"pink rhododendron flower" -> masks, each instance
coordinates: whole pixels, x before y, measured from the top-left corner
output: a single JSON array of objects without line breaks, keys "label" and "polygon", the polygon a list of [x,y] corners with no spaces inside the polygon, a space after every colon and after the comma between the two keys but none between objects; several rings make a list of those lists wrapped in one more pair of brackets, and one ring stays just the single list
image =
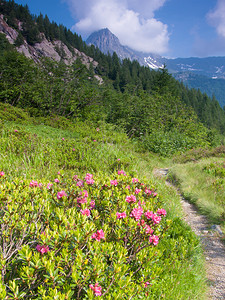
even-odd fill
[{"label": "pink rhododendron flower", "polygon": [[131,213],[130,216],[130,217],[134,217],[136,221],[140,220],[143,213],[143,211],[142,207],[139,206],[138,208],[134,208]]},{"label": "pink rhododendron flower", "polygon": [[96,127],[96,131],[99,131],[101,129],[97,128]]},{"label": "pink rhododendron flower", "polygon": [[139,194],[141,191],[141,189],[136,188],[135,190],[135,194]]},{"label": "pink rhododendron flower", "polygon": [[142,218],[140,222],[141,226],[144,226],[145,222]]},{"label": "pink rhododendron flower", "polygon": [[162,216],[166,216],[167,213],[165,209],[158,209],[157,212],[157,214],[161,216],[162,214]]},{"label": "pink rhododendron flower", "polygon": [[72,179],[75,181],[76,181],[80,180],[78,179],[78,175],[74,175]]},{"label": "pink rhododendron flower", "polygon": [[72,151],[75,151],[75,148],[73,148]]},{"label": "pink rhododendron flower", "polygon": [[112,180],[111,179],[110,184],[116,186],[118,185],[118,181],[116,180]]},{"label": "pink rhododendron flower", "polygon": [[63,196],[67,197],[67,195],[65,191],[63,190],[57,193],[57,198],[59,199],[63,197]]},{"label": "pink rhododendron flower", "polygon": [[155,224],[159,224],[161,220],[161,217],[155,214],[151,211],[147,211],[146,210],[145,215],[147,219],[152,219],[153,223]]},{"label": "pink rhododendron flower", "polygon": [[57,178],[55,179],[54,180],[55,183],[59,183],[59,179]]},{"label": "pink rhododendron flower", "polygon": [[96,142],[96,140],[93,140],[93,142]]},{"label": "pink rhododendron flower", "polygon": [[148,234],[152,235],[154,231],[155,230],[152,230],[150,226],[146,224],[145,226],[145,230],[146,234]]},{"label": "pink rhododendron flower", "polygon": [[95,205],[95,200],[91,200],[90,203],[90,209],[94,209]]},{"label": "pink rhododendron flower", "polygon": [[153,214],[152,219],[153,223],[155,224],[159,224],[161,220],[161,217],[155,214]]},{"label": "pink rhododendron flower", "polygon": [[81,198],[83,197],[79,197],[78,196],[77,201],[78,204],[87,203],[87,198],[85,197]]},{"label": "pink rhododendron flower", "polygon": [[144,283],[144,286],[146,289],[149,284],[150,286],[150,282],[148,281]]},{"label": "pink rhododendron flower", "polygon": [[102,294],[101,290],[102,292],[102,287],[97,283],[94,284],[96,285],[90,284],[89,286],[94,292],[96,297],[97,296],[101,296]]},{"label": "pink rhododendron flower", "polygon": [[78,180],[77,184],[76,185],[80,187],[82,187],[84,184],[83,180]]},{"label": "pink rhododendron flower", "polygon": [[94,179],[87,179],[86,182],[89,186],[90,185],[94,184]]},{"label": "pink rhododendron flower", "polygon": [[147,195],[151,195],[152,193],[152,191],[151,190],[146,188],[145,191],[145,192]]},{"label": "pink rhododendron flower", "polygon": [[17,128],[16,130],[15,128],[14,132],[18,132]]},{"label": "pink rhododendron flower", "polygon": [[2,170],[0,173],[0,177],[3,177],[5,174]]},{"label": "pink rhododendron flower", "polygon": [[90,179],[92,179],[93,178],[93,174],[87,173],[86,172],[85,180]]},{"label": "pink rhododendron flower", "polygon": [[47,185],[47,189],[49,189],[54,185],[52,183],[48,183]]},{"label": "pink rhododendron flower", "polygon": [[90,210],[89,209],[86,209],[79,211],[84,215],[90,216]]},{"label": "pink rhododendron flower", "polygon": [[93,175],[89,173],[87,173],[85,177],[86,183],[89,185],[95,184],[94,183]]},{"label": "pink rhododendron flower", "polygon": [[153,212],[148,210],[149,211],[144,212],[146,213],[144,214],[147,219],[152,219],[152,218],[154,214]]},{"label": "pink rhododendron flower", "polygon": [[130,186],[129,185],[125,188],[130,189]]},{"label": "pink rhododendron flower", "polygon": [[42,254],[46,253],[50,251],[48,246],[46,246],[42,245],[44,246],[38,245],[36,246],[36,250]]},{"label": "pink rhododendron flower", "polygon": [[32,180],[29,185],[31,187],[37,187],[38,186],[38,182],[33,180]]},{"label": "pink rhododendron flower", "polygon": [[99,241],[100,241],[100,240],[105,238],[104,235],[104,233],[102,229],[98,230],[97,231],[97,232],[92,235],[91,238],[96,240]]},{"label": "pink rhododendron flower", "polygon": [[122,159],[119,158],[116,160],[120,161]]},{"label": "pink rhododendron flower", "polygon": [[136,178],[132,178],[132,183],[137,183],[139,180]]},{"label": "pink rhododendron flower", "polygon": [[136,197],[133,195],[128,196],[126,198],[126,202],[131,203],[132,202],[136,202]]},{"label": "pink rhododendron flower", "polygon": [[121,170],[118,170],[118,175],[122,175],[126,176],[126,175],[125,171]]},{"label": "pink rhododendron flower", "polygon": [[57,174],[60,175],[61,175],[60,171],[58,171]]},{"label": "pink rhododendron flower", "polygon": [[39,183],[38,186],[41,187],[44,185],[41,183]]},{"label": "pink rhododendron flower", "polygon": [[128,217],[126,216],[126,212],[121,212],[123,213],[116,212],[117,219],[120,219]]},{"label": "pink rhododendron flower", "polygon": [[155,191],[153,194],[153,197],[156,197],[158,195]]},{"label": "pink rhododendron flower", "polygon": [[159,240],[159,237],[154,235],[153,235],[149,237],[149,242],[153,244],[153,245],[157,245]]},{"label": "pink rhododendron flower", "polygon": [[62,141],[66,140],[64,139],[66,138],[62,138]]}]

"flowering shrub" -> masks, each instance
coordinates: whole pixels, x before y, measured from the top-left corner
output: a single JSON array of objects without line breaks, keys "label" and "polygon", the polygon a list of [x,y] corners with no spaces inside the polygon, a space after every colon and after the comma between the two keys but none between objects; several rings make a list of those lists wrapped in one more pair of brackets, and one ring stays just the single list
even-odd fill
[{"label": "flowering shrub", "polygon": [[41,245],[37,245],[36,248],[36,250],[42,254],[47,253],[49,251],[49,247],[47,246],[42,245],[41,247]]},{"label": "flowering shrub", "polygon": [[102,287],[97,283],[95,285],[91,284],[89,286],[94,292],[96,296],[101,296],[102,292],[101,294]]},{"label": "flowering shrub", "polygon": [[[169,223],[166,219],[166,212],[161,206],[160,197],[155,195],[155,190],[136,178],[119,174],[114,175],[114,179],[110,178],[94,179],[93,174],[88,173],[81,179],[77,174],[71,179],[61,178],[59,182],[51,183],[43,180],[40,189],[38,182],[16,179],[12,182],[7,181],[7,176],[1,176],[1,189],[0,200],[2,233],[0,250],[1,262],[0,266],[3,284],[0,288],[0,295],[6,295],[4,299],[93,299],[97,297],[104,299],[128,299],[135,297],[146,299],[154,283],[154,276],[153,265],[157,260],[157,253],[156,248],[164,236]],[[3,251],[3,243],[8,251]],[[130,189],[125,188],[129,185]]]}]

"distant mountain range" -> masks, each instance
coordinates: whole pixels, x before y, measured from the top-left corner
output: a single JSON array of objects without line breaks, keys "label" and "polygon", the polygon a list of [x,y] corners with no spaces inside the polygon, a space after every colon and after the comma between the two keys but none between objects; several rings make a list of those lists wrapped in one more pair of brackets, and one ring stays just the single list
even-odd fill
[{"label": "distant mountain range", "polygon": [[199,88],[201,91],[206,93],[210,96],[214,95],[222,107],[225,106],[225,57],[217,57],[197,58],[197,57],[169,59],[152,53],[145,53],[136,51],[126,46],[121,45],[119,40],[109,29],[105,28],[91,34],[86,41],[88,45],[92,44],[99,48],[104,54],[116,52],[118,56],[121,60],[127,58],[131,60],[137,60],[140,64],[156,70],[163,67],[165,65],[169,71],[177,80],[182,81],[191,88]]}]

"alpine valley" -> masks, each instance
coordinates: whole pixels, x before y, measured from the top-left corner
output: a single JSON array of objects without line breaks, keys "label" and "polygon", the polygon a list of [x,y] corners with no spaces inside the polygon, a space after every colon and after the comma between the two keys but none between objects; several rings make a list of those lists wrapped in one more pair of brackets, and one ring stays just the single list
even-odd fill
[{"label": "alpine valley", "polygon": [[152,69],[157,69],[161,68],[165,65],[168,70],[175,78],[191,88],[199,89],[204,93],[211,97],[214,95],[222,107],[225,105],[225,57],[212,57],[200,58],[196,57],[184,58],[176,58],[172,59],[163,57],[153,53],[147,53],[139,52],[121,44],[119,40],[109,29],[105,28],[91,34],[86,41],[87,44],[96,46],[105,54],[109,53],[112,55],[114,51],[121,60],[127,58],[131,60],[131,61],[136,60],[141,64],[139,65],[147,66]]},{"label": "alpine valley", "polygon": [[[222,299],[225,288],[222,278],[223,252],[216,240],[225,237],[225,208],[224,204],[225,186],[225,112],[214,97],[210,97],[198,90],[189,88],[174,78],[165,67],[164,63],[178,75],[182,65],[177,60],[172,69],[164,58],[150,54],[139,54],[120,44],[118,39],[106,29],[99,33],[99,47],[105,47],[103,51],[93,45],[87,45],[79,35],[49,19],[47,15],[32,15],[28,7],[17,4],[14,0],[0,0],[0,299],[37,300],[85,300],[190,299],[205,300],[216,293],[216,299]],[[196,205],[209,221],[206,231],[204,224],[198,234],[204,234],[211,252],[205,255],[201,240],[186,222],[180,195]],[[222,76],[222,64],[208,79],[216,74]],[[187,60],[186,65],[193,69],[201,68]],[[180,191],[166,182],[166,174],[170,182],[178,185]],[[109,48],[118,53],[108,54]],[[191,72],[196,76],[206,76]],[[189,220],[195,221],[191,214]],[[213,278],[207,272],[209,268]]]}]

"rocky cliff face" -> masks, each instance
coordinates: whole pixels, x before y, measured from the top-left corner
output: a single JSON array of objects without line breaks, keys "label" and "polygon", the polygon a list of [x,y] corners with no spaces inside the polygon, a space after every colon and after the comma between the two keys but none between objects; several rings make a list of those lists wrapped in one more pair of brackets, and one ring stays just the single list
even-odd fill
[{"label": "rocky cliff face", "polygon": [[[41,34],[41,42],[36,44],[32,46],[28,44],[25,39],[21,46],[17,47],[17,51],[24,54],[27,57],[32,59],[37,62],[39,61],[41,57],[48,57],[53,59],[57,61],[63,60],[66,64],[70,64],[78,58],[80,59],[82,63],[86,65],[89,69],[91,62],[94,68],[99,64],[90,57],[74,48],[70,51],[66,45],[59,40],[53,41],[54,42],[49,41],[45,38],[44,34]],[[0,15],[0,33],[3,33],[11,44],[14,44],[18,36],[18,32],[14,29],[9,26],[4,19],[4,15]]]}]

